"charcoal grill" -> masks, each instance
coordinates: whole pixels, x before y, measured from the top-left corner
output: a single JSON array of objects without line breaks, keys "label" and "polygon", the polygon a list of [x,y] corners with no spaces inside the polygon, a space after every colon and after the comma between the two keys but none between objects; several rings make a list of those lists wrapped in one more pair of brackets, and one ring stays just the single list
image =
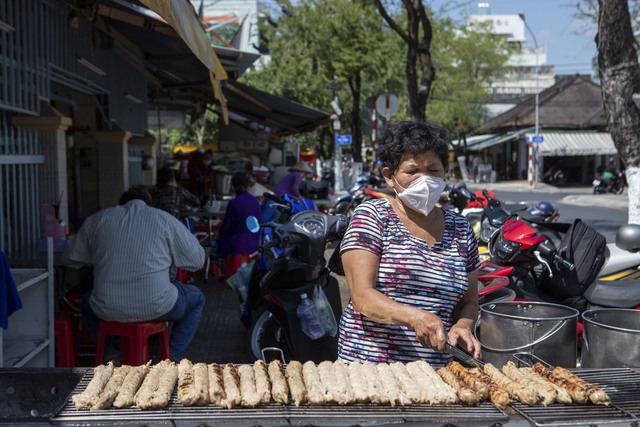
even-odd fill
[{"label": "charcoal grill", "polygon": [[419,405],[396,407],[360,404],[347,406],[329,405],[318,407],[268,404],[252,409],[243,408],[225,409],[210,405],[199,407],[184,407],[178,403],[175,390],[168,406],[162,410],[142,411],[135,408],[98,411],[75,410],[71,397],[85,390],[93,375],[93,369],[87,370],[58,412],[51,418],[50,423],[55,426],[115,426],[134,425],[157,426],[223,426],[228,425],[241,426],[310,425],[339,426],[365,425],[374,426],[408,423],[419,425],[467,425],[500,426],[505,424],[522,426],[531,425],[538,427],[551,426],[599,425],[640,427],[640,373],[628,368],[614,369],[571,369],[583,378],[603,388],[612,399],[611,406],[589,405],[577,405],[573,406],[557,405],[531,407],[515,403],[504,412],[487,403],[473,407],[458,405],[437,406]]},{"label": "charcoal grill", "polygon": [[640,419],[640,374],[628,368],[618,369],[593,369],[571,370],[583,379],[601,387],[611,398],[612,402],[611,406],[593,405],[584,405],[568,406],[556,404],[546,407],[536,406],[532,407],[519,403],[511,404],[512,408],[527,419],[534,425],[540,427],[549,426],[591,425],[614,424],[625,424],[637,427]]},{"label": "charcoal grill", "polygon": [[77,426],[114,425],[143,425],[147,426],[164,425],[196,426],[247,425],[326,425],[373,425],[405,423],[409,422],[430,425],[441,425],[459,423],[466,425],[499,425],[508,421],[508,415],[487,402],[474,408],[462,405],[430,406],[432,405],[382,406],[369,404],[308,406],[301,406],[270,404],[252,408],[240,408],[228,409],[210,405],[198,407],[183,407],[177,400],[177,393],[175,389],[167,407],[161,410],[142,411],[136,408],[121,409],[113,408],[102,411],[76,410],[71,397],[85,390],[93,375],[93,370],[89,368],[59,412],[51,421],[53,425]]}]

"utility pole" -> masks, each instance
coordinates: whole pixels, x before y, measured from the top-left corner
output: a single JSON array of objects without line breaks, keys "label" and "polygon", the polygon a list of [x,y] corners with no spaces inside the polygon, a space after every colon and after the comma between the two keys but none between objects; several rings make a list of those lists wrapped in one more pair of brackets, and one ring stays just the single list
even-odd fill
[{"label": "utility pole", "polygon": [[527,22],[523,13],[519,13],[520,17],[522,18],[526,28],[532,36],[534,42],[536,63],[535,68],[536,81],[535,104],[535,136],[532,144],[533,154],[534,171],[533,188],[536,188],[539,176],[539,145],[540,141],[539,128],[539,49],[536,37]]},{"label": "utility pole", "polygon": [[341,145],[338,144],[338,137],[341,127],[340,116],[342,111],[339,105],[338,90],[342,87],[338,84],[331,84],[330,86],[333,92],[334,97],[330,104],[335,113],[331,118],[333,121],[334,137],[334,191],[336,193],[342,190],[342,152]]}]

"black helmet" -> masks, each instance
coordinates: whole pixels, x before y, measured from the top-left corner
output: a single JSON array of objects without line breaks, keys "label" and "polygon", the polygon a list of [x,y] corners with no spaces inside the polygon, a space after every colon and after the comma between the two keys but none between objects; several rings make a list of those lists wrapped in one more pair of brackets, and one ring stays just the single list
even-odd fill
[{"label": "black helmet", "polygon": [[616,245],[620,248],[627,251],[634,252],[640,252],[640,224],[626,224],[619,228],[616,234]]}]

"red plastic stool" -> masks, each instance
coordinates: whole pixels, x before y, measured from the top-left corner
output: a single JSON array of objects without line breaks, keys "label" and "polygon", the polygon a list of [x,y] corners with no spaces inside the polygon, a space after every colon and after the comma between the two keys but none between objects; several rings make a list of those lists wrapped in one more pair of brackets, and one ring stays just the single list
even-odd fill
[{"label": "red plastic stool", "polygon": [[243,264],[247,264],[251,262],[251,258],[250,254],[246,253],[247,254],[230,254],[226,255],[225,272],[225,280],[232,276]]},{"label": "red plastic stool", "polygon": [[100,321],[98,335],[95,361],[96,365],[102,364],[104,349],[104,343],[107,336],[116,336],[121,337],[120,344],[122,363],[135,366],[147,363],[148,359],[148,345],[149,337],[155,335],[160,334],[160,357],[163,359],[169,358],[169,334],[166,322],[121,323],[115,322]]},{"label": "red plastic stool", "polygon": [[54,320],[54,328],[56,343],[56,367],[66,367],[70,368],[76,366],[75,350],[75,346],[72,331],[72,326],[71,319],[67,318],[60,318]]}]

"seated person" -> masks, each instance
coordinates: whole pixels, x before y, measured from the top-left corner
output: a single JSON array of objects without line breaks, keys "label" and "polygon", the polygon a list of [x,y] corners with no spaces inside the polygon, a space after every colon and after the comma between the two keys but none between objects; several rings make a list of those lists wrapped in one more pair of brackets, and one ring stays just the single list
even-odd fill
[{"label": "seated person", "polygon": [[217,242],[220,253],[226,256],[225,279],[233,275],[243,262],[249,262],[249,255],[257,251],[259,244],[259,233],[253,233],[247,228],[246,220],[250,215],[261,219],[261,208],[257,199],[247,191],[251,183],[249,175],[244,172],[237,172],[232,177],[232,186],[237,196],[229,202],[221,225]]},{"label": "seated person", "polygon": [[[170,339],[170,359],[177,362],[182,359],[198,327],[205,300],[203,293],[195,286],[169,281],[171,265],[194,271],[202,268],[205,260],[205,253],[195,236],[169,214],[161,210],[150,207],[151,199],[146,190],[132,189],[122,195],[118,206],[105,209],[87,218],[74,239],[70,241],[64,255],[65,264],[75,269],[87,265],[94,267],[94,288],[85,295],[81,308],[83,320],[93,341],[97,341],[99,321],[136,322],[166,321],[173,322]],[[116,338],[110,337],[105,341],[104,362],[120,359]]]},{"label": "seated person", "polygon": [[202,203],[198,197],[178,185],[176,179],[174,171],[170,167],[166,166],[158,170],[157,186],[151,190],[151,195],[153,202],[153,206],[157,208],[165,211],[176,217],[180,217],[180,211],[185,208],[190,206],[197,207]]}]

